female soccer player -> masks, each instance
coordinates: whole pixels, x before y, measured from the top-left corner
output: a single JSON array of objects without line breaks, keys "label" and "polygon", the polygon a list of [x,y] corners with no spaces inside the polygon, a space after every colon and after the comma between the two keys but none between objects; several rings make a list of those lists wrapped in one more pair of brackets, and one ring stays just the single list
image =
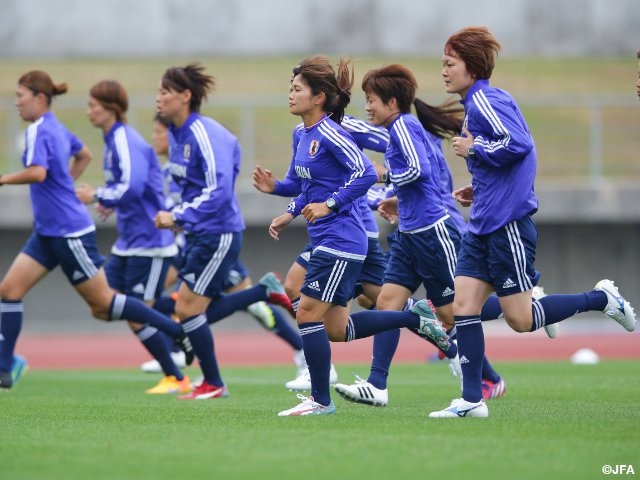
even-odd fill
[{"label": "female soccer player", "polygon": [[191,64],[184,67],[172,67],[165,70],[156,99],[157,114],[171,122],[169,130],[170,153],[169,164],[170,173],[180,188],[180,203],[170,211],[160,210],[155,217],[156,227],[166,229],[183,229],[186,234],[184,257],[179,275],[181,280],[175,310],[199,360],[204,379],[192,392],[179,398],[189,400],[221,398],[229,394],[221,377],[215,356],[213,337],[208,322],[216,321],[237,310],[260,301],[270,301],[293,311],[283,286],[275,274],[269,272],[259,280],[258,285],[242,291],[223,296],[229,271],[238,259],[245,225],[235,191],[235,183],[240,167],[241,150],[237,138],[216,121],[199,113],[201,105],[214,81],[213,77],[204,73],[204,67],[198,64]]},{"label": "female soccer player", "polygon": [[68,91],[66,84],[54,84],[49,75],[42,71],[30,71],[19,79],[16,94],[16,103],[20,116],[30,124],[26,132],[26,147],[22,159],[25,169],[19,172],[0,175],[0,184],[29,184],[35,229],[0,284],[0,388],[11,388],[12,380],[10,371],[16,342],[23,323],[23,297],[56,266],[60,265],[70,282],[91,308],[93,316],[102,320],[115,320],[124,319],[164,330],[174,338],[183,338],[182,327],[163,315],[152,310],[140,300],[118,293],[109,287],[102,265],[104,261],[97,248],[95,226],[84,205],[76,196],[73,183],[82,173],[91,159],[91,154],[78,138],[66,129],[57,119],[51,109],[52,98]]},{"label": "female soccer player", "polygon": [[[367,306],[374,305],[381,288],[386,261],[379,243],[379,232],[377,222],[367,202],[367,197],[363,196],[357,200],[358,209],[362,217],[366,232],[368,245],[367,252],[358,280],[362,288],[362,294],[358,298],[359,304],[366,298]],[[295,172],[295,148],[304,129],[304,124],[299,124],[293,131],[294,154],[285,178],[281,181],[274,178],[271,171],[262,169],[259,165],[255,168],[252,177],[254,186],[262,192],[282,196],[292,197],[300,194],[301,183]],[[388,135],[387,130],[371,126],[360,119],[344,114],[341,125],[353,138],[359,148],[380,152],[384,152],[388,143]],[[311,244],[307,244],[291,266],[285,280],[285,288],[296,309],[300,299],[300,290],[303,286],[310,256],[313,248]],[[307,391],[311,389],[310,374],[305,362],[295,379],[286,383],[285,388],[294,391]],[[338,382],[337,372],[332,363],[330,373],[330,385]],[[298,358],[304,362],[304,353]]]},{"label": "female soccer player", "polygon": [[318,415],[335,413],[335,406],[331,400],[329,378],[331,354],[329,341],[347,341],[372,335],[385,330],[402,327],[415,328],[438,341],[447,343],[446,334],[425,302],[418,302],[411,312],[360,312],[349,316],[349,307],[357,278],[367,251],[367,236],[356,202],[378,178],[371,162],[364,156],[351,137],[340,125],[346,107],[349,103],[353,77],[347,59],[341,58],[336,71],[325,57],[309,57],[293,69],[294,76],[290,85],[289,102],[290,113],[301,117],[305,128],[295,149],[295,171],[301,182],[302,193],[291,201],[287,212],[273,219],[268,231],[274,240],[279,239],[280,232],[298,215],[302,214],[306,219],[312,250],[296,316],[303,341],[305,355],[310,374],[312,395],[308,397],[299,395],[301,402],[295,407],[280,412],[278,416]]},{"label": "female soccer player", "polygon": [[[79,199],[86,204],[95,203],[102,218],[106,219],[112,212],[116,211],[118,236],[105,265],[105,271],[110,286],[120,292],[139,299],[152,306],[164,289],[165,278],[173,257],[179,253],[171,231],[156,229],[154,222],[155,213],[164,208],[164,182],[159,161],[152,148],[136,130],[127,123],[128,97],[125,88],[117,81],[105,80],[94,85],[90,90],[87,114],[92,125],[102,131],[105,143],[104,160],[105,185],[96,189],[88,184],[80,184],[76,191]],[[151,394],[184,393],[191,391],[190,379],[183,375],[172,359],[169,345],[164,334],[152,326],[129,322],[129,326],[143,345],[161,366],[164,376],[158,385],[146,391]]]},{"label": "female soccer player", "polygon": [[483,304],[494,290],[498,295],[505,320],[517,332],[533,331],[585,311],[601,311],[631,332],[635,329],[636,319],[632,307],[621,295],[611,280],[600,280],[592,291],[569,295],[548,295],[532,303],[532,289],[537,283],[540,274],[534,268],[537,233],[531,216],[539,209],[534,187],[537,160],[535,146],[527,125],[516,103],[509,93],[488,84],[501,45],[485,27],[467,27],[453,34],[444,46],[442,75],[447,93],[460,95],[466,113],[461,136],[454,137],[453,145],[456,155],[466,160],[472,183],[467,187],[456,191],[456,197],[462,204],[471,205],[468,231],[462,242],[455,274],[455,298],[453,306],[460,358],[467,359],[462,363],[463,381],[462,398],[454,399],[448,408],[430,413],[429,417],[488,417],[488,408],[482,399],[481,374],[484,351],[484,337],[479,315]]},{"label": "female soccer player", "polygon": [[[452,196],[453,181],[442,147],[442,139],[457,135],[461,126],[461,110],[450,101],[436,107],[415,98],[417,83],[408,69],[400,65],[392,65],[369,72],[363,81],[363,88],[367,96],[370,117],[374,125],[384,125],[391,134],[390,152],[407,151],[405,165],[420,164],[418,160],[410,161],[413,152],[425,152],[422,161],[427,163],[438,186],[438,194],[445,211],[461,234],[466,231],[466,224],[463,217],[457,209]],[[383,407],[388,403],[387,380],[390,365],[398,344],[400,335],[399,330],[385,332],[374,337],[371,370],[367,381],[358,377],[353,385],[337,384],[334,389],[347,400]],[[438,271],[438,263],[443,261],[436,256],[426,255],[427,249],[405,248],[405,253],[413,260],[405,262],[408,267],[417,271],[406,274],[404,280],[397,276],[390,285],[386,280],[383,289],[400,288],[406,297],[414,292],[419,284],[408,283],[415,274],[427,287],[427,296],[433,294],[428,287],[434,280],[427,276],[427,272]],[[505,393],[505,383],[485,357],[483,368],[483,396],[490,399]],[[391,258],[398,255],[403,243],[410,243],[407,239],[428,238],[428,232],[407,232],[400,217],[400,228],[389,237]],[[406,122],[413,121],[414,128],[407,131],[418,135],[405,134],[400,137],[395,133],[392,126],[401,115],[409,115],[413,103],[423,130],[415,125],[415,118],[411,117]],[[394,196],[375,204],[384,217],[395,222],[398,217],[398,197]],[[483,311],[483,320],[494,320],[500,313],[497,299],[493,298]],[[444,352],[449,359],[452,373],[456,376],[460,376],[457,348],[451,348]],[[382,102],[393,115],[387,122],[381,122],[375,106]],[[433,146],[428,152],[410,144],[427,142]],[[451,306],[452,299],[450,294],[438,302],[440,307]],[[454,324],[446,324],[450,338],[455,338]],[[440,274],[453,285],[453,272]],[[412,212],[422,212],[419,203],[409,206]],[[427,173],[422,178],[418,177],[415,182],[427,182]],[[398,148],[399,137],[405,142],[406,147]],[[400,166],[402,159],[395,158]],[[395,190],[403,189],[392,184]],[[388,112],[381,117],[389,118]]]},{"label": "female soccer player", "polygon": [[[262,301],[247,306],[247,312],[253,316],[267,330],[274,333],[294,349],[294,359],[298,370],[305,369],[305,364],[302,349],[302,341],[297,331],[287,319],[280,310]],[[154,304],[155,308],[168,315],[175,315],[175,298],[177,298],[178,272],[182,259],[182,252],[174,259],[174,264],[169,269],[165,285],[165,290],[175,290],[170,296],[163,296]],[[252,282],[247,268],[239,257],[229,271],[225,285],[225,294],[233,293],[252,287]],[[169,148],[169,123],[157,114],[154,120],[152,140],[153,148],[158,156],[168,156]],[[165,200],[165,210],[170,210],[176,205],[181,203],[180,188],[173,180],[169,172],[168,163],[163,170],[168,194]],[[141,367],[143,371],[153,373],[162,371],[161,365],[155,359],[143,363]],[[183,351],[174,351],[171,355],[177,366],[181,368],[185,366]],[[176,241],[182,250],[185,244],[184,231],[176,232]],[[208,312],[207,319],[211,323],[212,319]]]}]

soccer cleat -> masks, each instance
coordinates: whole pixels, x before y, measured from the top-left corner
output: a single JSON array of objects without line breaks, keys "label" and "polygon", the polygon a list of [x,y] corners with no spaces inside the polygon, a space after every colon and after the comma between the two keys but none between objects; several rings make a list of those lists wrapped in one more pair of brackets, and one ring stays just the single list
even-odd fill
[{"label": "soccer cleat", "polygon": [[20,378],[28,369],[28,364],[25,358],[20,355],[14,354],[13,359],[11,375],[12,379],[12,384],[15,385]]},{"label": "soccer cleat", "polygon": [[295,312],[290,300],[286,294],[281,278],[274,272],[269,272],[260,279],[258,283],[266,287],[268,298],[268,302],[274,304],[279,305],[286,309],[290,313],[293,318],[295,318]]},{"label": "soccer cleat", "polygon": [[[559,323],[553,323],[555,324],[545,325],[543,328],[548,337],[552,339],[557,337],[559,330]],[[532,290],[532,298],[534,302],[539,300],[542,298],[546,297],[546,293],[544,291],[543,287],[539,286],[534,286]]]},{"label": "soccer cleat", "polygon": [[497,398],[506,394],[506,384],[502,378],[497,382],[492,382],[489,380],[483,378],[481,386],[482,388],[482,394],[483,400],[487,400]]},{"label": "soccer cleat", "polygon": [[463,398],[453,399],[450,406],[443,410],[431,412],[429,415],[430,418],[455,418],[472,417],[483,418],[488,417],[488,408],[483,400],[477,403],[466,402]]},{"label": "soccer cleat", "polygon": [[248,306],[247,311],[255,318],[263,324],[265,328],[269,330],[273,330],[276,325],[276,321],[272,310],[264,301],[260,301],[255,303]]},{"label": "soccer cleat", "polygon": [[[157,360],[153,359],[143,363],[141,366],[141,370],[147,373],[162,373],[162,368]],[[179,351],[170,353],[172,359],[176,366],[181,369],[186,367],[186,354],[181,350]]]},{"label": "soccer cleat", "polygon": [[329,405],[325,406],[318,403],[311,397],[306,397],[301,394],[297,394],[297,398],[301,401],[296,406],[290,409],[282,411],[278,413],[278,417],[293,416],[303,416],[320,415],[335,414],[336,410],[335,405],[332,400]]},{"label": "soccer cleat", "polygon": [[195,353],[192,346],[190,340],[187,335],[183,333],[180,337],[174,339],[175,344],[184,352],[185,356],[185,362],[186,366],[191,365],[195,357]]},{"label": "soccer cleat", "polygon": [[13,385],[12,374],[11,372],[0,372],[0,391],[7,391],[12,388]]},{"label": "soccer cleat", "polygon": [[606,294],[608,302],[603,313],[614,320],[621,325],[628,331],[634,331],[636,326],[636,319],[634,310],[626,299],[621,296],[613,281],[606,279],[602,279],[595,285],[594,290],[599,290]]},{"label": "soccer cleat", "polygon": [[426,300],[420,300],[413,305],[409,311],[420,316],[420,325],[417,330],[420,334],[425,336],[435,342],[438,347],[444,351],[449,350],[449,341],[445,330],[433,311]]},{"label": "soccer cleat", "polygon": [[228,388],[225,385],[221,386],[215,386],[209,384],[204,380],[198,385],[188,394],[177,397],[182,400],[201,400],[219,398],[225,398],[229,396]]},{"label": "soccer cleat", "polygon": [[296,378],[302,376],[308,371],[308,367],[303,349],[295,351],[293,356],[294,362],[296,366]]},{"label": "soccer cleat", "polygon": [[369,382],[354,374],[356,377],[356,382],[352,385],[340,384],[336,384],[334,388],[336,392],[342,396],[345,399],[352,402],[361,403],[373,406],[378,406],[385,407],[388,403],[388,389],[379,389],[375,387]]},{"label": "soccer cleat", "polygon": [[463,375],[462,372],[461,366],[458,353],[454,358],[448,359],[449,360],[448,367],[452,376],[458,379],[462,382]]},{"label": "soccer cleat", "polygon": [[163,377],[157,385],[151,388],[146,390],[146,394],[159,394],[182,393],[186,393],[192,391],[192,386],[189,379],[186,375],[182,380],[178,380],[174,375]]},{"label": "soccer cleat", "polygon": [[[307,391],[311,390],[311,383],[310,374],[308,369],[304,369],[300,375],[295,378],[295,379],[285,383],[286,388],[292,391]],[[330,371],[329,383],[333,384],[337,383],[338,379],[338,375],[336,370],[333,364],[331,364]]]},{"label": "soccer cleat", "polygon": [[0,372],[0,391],[7,391],[13,387],[17,382],[20,378],[22,374],[26,372],[28,366],[25,358],[19,355],[14,355],[10,372]]}]

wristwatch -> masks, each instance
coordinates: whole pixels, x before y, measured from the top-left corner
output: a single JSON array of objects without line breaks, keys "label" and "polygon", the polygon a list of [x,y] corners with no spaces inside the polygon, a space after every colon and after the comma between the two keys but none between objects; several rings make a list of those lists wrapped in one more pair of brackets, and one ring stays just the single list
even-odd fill
[{"label": "wristwatch", "polygon": [[329,197],[325,202],[328,208],[333,211],[336,212],[338,211],[338,207],[336,202],[334,198],[333,197]]},{"label": "wristwatch", "polygon": [[471,157],[473,158],[475,154],[474,144],[472,143],[469,147],[467,153],[467,157]]},{"label": "wristwatch", "polygon": [[381,178],[382,182],[388,185],[390,181],[389,178],[389,171],[387,170],[382,173]]}]

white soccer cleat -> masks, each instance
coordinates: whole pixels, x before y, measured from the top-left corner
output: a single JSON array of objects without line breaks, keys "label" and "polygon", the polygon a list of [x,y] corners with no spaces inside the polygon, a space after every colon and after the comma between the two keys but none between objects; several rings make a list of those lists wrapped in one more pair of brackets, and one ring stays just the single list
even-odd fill
[{"label": "white soccer cleat", "polygon": [[[149,361],[145,362],[141,365],[141,370],[147,373],[162,373],[162,368],[157,360],[154,359]],[[182,350],[177,352],[171,352],[170,354],[172,359],[178,368],[182,369],[186,367],[186,361],[185,354]]]},{"label": "white soccer cleat", "polygon": [[302,376],[308,371],[308,367],[303,349],[294,352],[293,358],[296,366],[296,378]]},{"label": "white soccer cleat", "polygon": [[336,392],[342,396],[346,400],[358,403],[361,403],[373,406],[386,406],[388,403],[388,389],[379,389],[375,387],[369,382],[354,374],[356,377],[356,381],[353,385],[336,384],[334,388]]},{"label": "white soccer cleat", "polygon": [[[559,332],[559,323],[552,324],[543,326],[544,330],[548,337],[552,339],[556,338]],[[543,287],[539,286],[534,286],[532,290],[532,295],[533,301],[537,301],[542,298],[546,297],[546,293],[544,291]]]},{"label": "white soccer cleat", "polygon": [[304,395],[298,394],[297,396],[300,402],[293,408],[282,411],[278,413],[278,417],[291,416],[305,416],[320,415],[335,414],[336,410],[333,400],[327,407],[318,403],[311,397],[305,397]]},{"label": "white soccer cleat", "polygon": [[[285,383],[286,388],[292,391],[311,391],[311,383],[310,374],[307,368],[302,373],[293,380]],[[338,377],[337,372],[333,364],[331,364],[330,375],[329,380],[330,384],[334,384],[338,382]]]},{"label": "white soccer cleat", "polygon": [[611,280],[603,279],[595,285],[594,289],[604,292],[606,294],[608,301],[607,305],[603,311],[603,313],[614,320],[621,325],[628,331],[634,331],[636,326],[636,319],[634,310],[626,299],[620,295],[618,289]]},{"label": "white soccer cleat", "polygon": [[430,418],[459,418],[468,417],[484,418],[488,417],[488,408],[483,400],[477,403],[466,402],[463,398],[453,399],[450,406],[443,410],[431,412],[429,415]]},{"label": "white soccer cleat", "polygon": [[458,379],[462,382],[462,380],[463,376],[458,354],[453,358],[449,359],[448,358],[449,362],[448,366],[452,376]]}]

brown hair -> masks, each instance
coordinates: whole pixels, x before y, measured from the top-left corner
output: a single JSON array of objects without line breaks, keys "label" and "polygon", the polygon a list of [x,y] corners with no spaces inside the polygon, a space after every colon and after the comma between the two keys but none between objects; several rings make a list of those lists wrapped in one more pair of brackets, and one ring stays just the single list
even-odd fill
[{"label": "brown hair", "polygon": [[126,113],[128,109],[128,99],[127,94],[123,86],[118,82],[114,80],[104,80],[94,85],[90,91],[90,96],[97,100],[105,109],[114,113],[118,122],[126,122]]},{"label": "brown hair", "polygon": [[168,90],[172,90],[178,92],[183,92],[187,90],[191,91],[191,99],[189,105],[190,112],[199,112],[202,102],[207,99],[208,91],[214,88],[215,84],[215,80],[213,76],[204,74],[205,67],[198,63],[192,63],[184,67],[171,67],[166,70],[161,81],[161,87]]},{"label": "brown hair", "polygon": [[371,70],[364,75],[362,82],[362,89],[366,94],[373,93],[377,95],[386,104],[393,98],[395,98],[399,109],[402,113],[410,113],[412,104],[415,99],[415,94],[418,86],[416,78],[408,68],[399,64],[392,64]]},{"label": "brown hair", "polygon": [[453,98],[444,102],[438,106],[433,106],[419,99],[414,100],[414,104],[418,118],[425,129],[434,135],[442,139],[449,138],[459,135],[461,131],[463,122],[464,110],[457,99]]},{"label": "brown hair", "polygon": [[305,59],[298,65],[293,68],[293,75],[296,76],[300,75],[310,88],[313,95],[324,93],[326,97],[326,100],[323,107],[323,111],[331,114],[332,118],[335,122],[340,123],[344,115],[344,112],[350,101],[351,95],[351,91],[354,81],[354,72],[348,68],[351,61],[343,57],[340,58],[336,69],[334,69],[329,60],[323,56],[313,56]]},{"label": "brown hair", "polygon": [[448,138],[459,134],[462,126],[463,108],[455,99],[451,99],[438,106],[433,106],[415,97],[417,82],[412,72],[405,66],[398,64],[394,64],[371,70],[366,73],[362,81],[362,88],[365,93],[374,93],[386,104],[395,97],[399,110],[403,113],[410,113],[412,104],[416,109],[417,116],[424,128],[431,133],[440,138]]},{"label": "brown hair", "polygon": [[495,59],[501,49],[501,45],[489,31],[486,27],[467,27],[451,35],[447,41],[444,48],[444,53],[450,56],[459,58],[465,63],[467,72],[475,79],[490,79],[495,65]]},{"label": "brown hair", "polygon": [[35,70],[26,73],[21,76],[18,82],[18,84],[30,89],[34,95],[41,93],[46,96],[48,105],[51,105],[52,97],[66,93],[68,89],[66,83],[54,84],[50,76],[45,71]]}]

